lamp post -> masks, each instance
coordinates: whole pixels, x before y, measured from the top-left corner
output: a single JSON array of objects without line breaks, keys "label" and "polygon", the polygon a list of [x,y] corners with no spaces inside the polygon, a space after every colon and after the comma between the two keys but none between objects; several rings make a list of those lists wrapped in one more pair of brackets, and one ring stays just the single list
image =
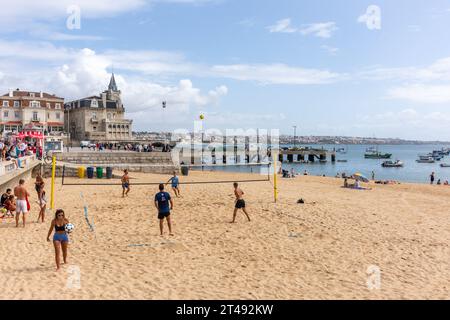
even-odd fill
[{"label": "lamp post", "polygon": [[296,147],[296,132],[297,126],[293,126],[294,132],[294,150]]}]

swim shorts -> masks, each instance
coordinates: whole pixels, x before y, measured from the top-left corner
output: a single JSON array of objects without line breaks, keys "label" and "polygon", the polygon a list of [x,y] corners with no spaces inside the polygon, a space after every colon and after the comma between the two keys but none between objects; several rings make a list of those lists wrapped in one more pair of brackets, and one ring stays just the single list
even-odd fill
[{"label": "swim shorts", "polygon": [[69,242],[69,238],[67,234],[68,233],[61,233],[63,234],[55,233],[53,237],[53,241],[65,242]]},{"label": "swim shorts", "polygon": [[16,212],[19,213],[27,213],[28,211],[27,205],[27,201],[25,200],[17,200],[16,203]]},{"label": "swim shorts", "polygon": [[238,200],[237,200],[235,208],[240,209],[242,209],[246,207],[245,201],[242,199]]},{"label": "swim shorts", "polygon": [[158,215],[158,219],[161,220],[170,216],[170,212],[159,212]]}]

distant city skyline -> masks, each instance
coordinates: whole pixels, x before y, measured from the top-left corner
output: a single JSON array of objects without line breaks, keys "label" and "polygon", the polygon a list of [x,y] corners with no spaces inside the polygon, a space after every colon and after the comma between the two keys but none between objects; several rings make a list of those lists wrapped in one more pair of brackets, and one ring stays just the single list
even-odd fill
[{"label": "distant city skyline", "polygon": [[[128,118],[133,119],[134,131],[170,131],[180,128],[192,129],[200,114],[205,115],[205,128],[278,128],[282,134],[293,135],[293,126],[297,127],[297,136],[325,136],[396,137],[409,140],[450,141],[450,35],[450,2],[443,0],[421,1],[417,0],[379,1],[349,0],[344,3],[328,0],[269,0],[265,1],[251,0],[94,0],[42,0],[38,2],[23,0],[3,1],[0,13],[0,91],[3,95],[13,89],[53,93],[70,101],[101,92],[114,70]],[[162,108],[162,101],[167,101],[166,108]]]}]

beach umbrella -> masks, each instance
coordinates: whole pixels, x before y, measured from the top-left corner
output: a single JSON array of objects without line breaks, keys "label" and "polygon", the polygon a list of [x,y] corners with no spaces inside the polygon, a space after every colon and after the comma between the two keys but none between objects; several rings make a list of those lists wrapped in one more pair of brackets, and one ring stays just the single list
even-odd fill
[{"label": "beach umbrella", "polygon": [[370,180],[362,174],[360,173],[356,173],[353,175],[355,179],[360,181],[368,183]]}]

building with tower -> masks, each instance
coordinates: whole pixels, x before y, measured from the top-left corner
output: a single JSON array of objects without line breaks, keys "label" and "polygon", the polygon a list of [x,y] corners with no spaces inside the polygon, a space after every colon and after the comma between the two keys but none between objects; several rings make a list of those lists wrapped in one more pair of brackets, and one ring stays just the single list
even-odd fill
[{"label": "building with tower", "polygon": [[94,142],[119,142],[132,140],[132,120],[125,119],[125,109],[121,97],[121,91],[118,89],[113,72],[111,77],[108,89],[97,96],[92,96],[65,103],[64,119],[66,124],[65,129],[70,135],[71,141],[82,141],[86,140]]}]

